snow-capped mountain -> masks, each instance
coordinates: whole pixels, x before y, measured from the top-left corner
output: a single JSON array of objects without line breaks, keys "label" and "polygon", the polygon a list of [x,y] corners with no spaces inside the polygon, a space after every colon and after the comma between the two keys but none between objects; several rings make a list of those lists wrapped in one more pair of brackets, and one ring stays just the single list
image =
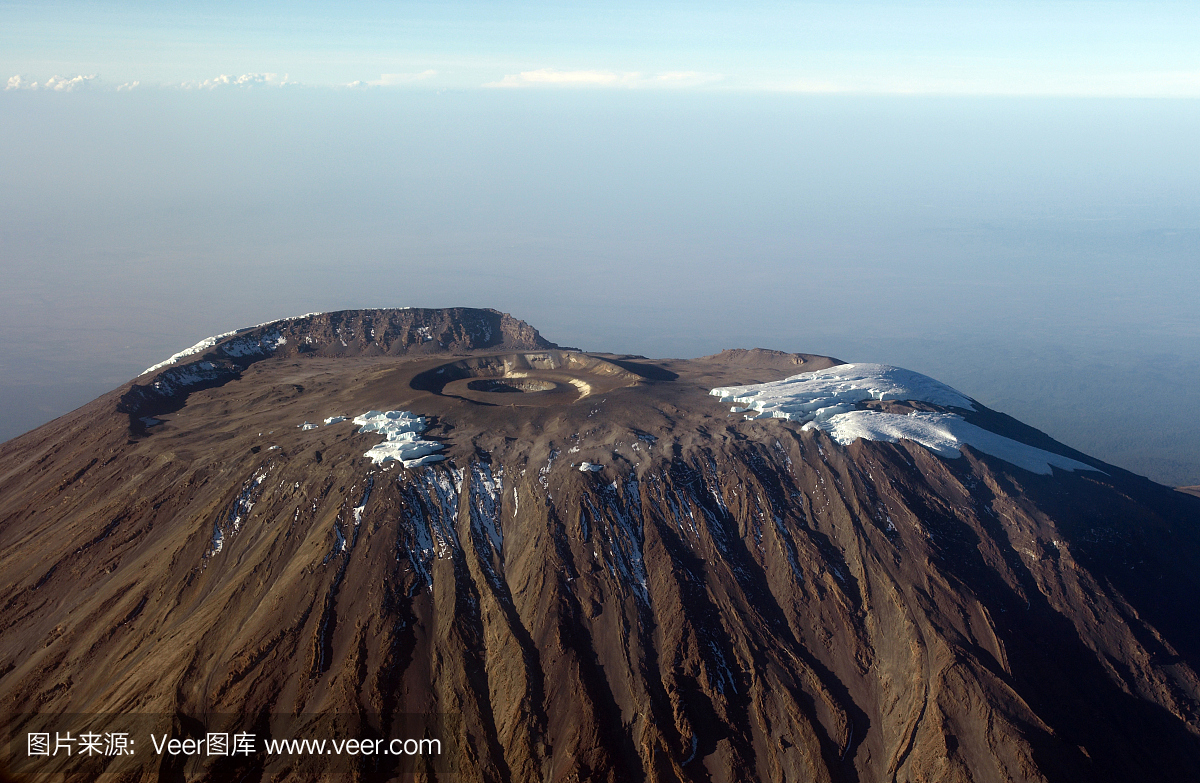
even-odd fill
[{"label": "snow-capped mountain", "polygon": [[[779,781],[1188,780],[1200,775],[1200,501],[1079,453],[933,379],[889,365],[848,364],[822,356],[742,349],[693,360],[657,360],[559,348],[522,322],[495,311],[410,309],[313,314],[206,339],[85,407],[0,447],[0,713],[167,713],[184,722],[230,713],[269,730],[269,715],[348,713],[378,716],[451,714],[461,781]],[[224,779],[228,772],[201,764],[188,779]],[[286,776],[302,780],[305,766],[294,760]]]}]

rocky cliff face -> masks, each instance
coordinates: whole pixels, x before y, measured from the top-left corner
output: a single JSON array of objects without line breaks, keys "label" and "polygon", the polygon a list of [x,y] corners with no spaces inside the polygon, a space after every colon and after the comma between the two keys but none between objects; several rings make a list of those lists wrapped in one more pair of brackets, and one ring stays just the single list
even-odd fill
[{"label": "rocky cliff face", "polygon": [[399,356],[492,349],[524,350],[555,349],[559,347],[542,338],[535,328],[500,311],[465,308],[431,309],[409,308],[401,309],[343,311],[313,314],[277,321],[212,337],[148,369],[122,394],[117,410],[129,415],[132,428],[144,432],[143,418],[180,409],[191,392],[224,384],[239,377],[250,366],[265,359],[281,359],[298,356],[329,357]]},{"label": "rocky cliff face", "polygon": [[[1200,624],[1200,501],[1089,459],[995,412],[980,409],[972,421],[1100,469],[1033,473],[968,447],[947,459],[909,441],[838,443],[824,432],[781,420],[746,420],[706,393],[715,386],[768,381],[838,363],[825,357],[739,351],[688,362],[555,352],[528,326],[499,315],[483,345],[462,314],[445,314],[443,349],[419,354],[394,318],[365,311],[276,326],[288,349],[240,367],[236,376],[194,389],[160,424],[130,427],[129,395],[166,367],[3,447],[0,462],[0,709],[10,712],[240,713],[448,713],[459,716],[459,780],[784,781],[1186,780],[1200,775]],[[447,459],[411,469],[363,457],[380,438],[336,417],[397,408],[422,414]],[[339,356],[339,325],[353,324],[360,346],[380,323],[391,323],[379,350]]]}]

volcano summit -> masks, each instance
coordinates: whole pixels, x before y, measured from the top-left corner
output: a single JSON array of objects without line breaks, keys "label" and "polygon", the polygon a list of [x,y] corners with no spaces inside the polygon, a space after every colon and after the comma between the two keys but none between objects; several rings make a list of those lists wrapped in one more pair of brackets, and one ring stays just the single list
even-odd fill
[{"label": "volcano summit", "polygon": [[[170,714],[177,727],[206,726],[219,714],[271,735],[278,716],[358,714],[383,737],[403,714],[449,715],[459,781],[1176,781],[1200,779],[1200,500],[1083,455],[933,379],[898,368],[762,350],[733,350],[695,360],[657,360],[560,348],[523,322],[495,311],[402,309],[313,314],[210,338],[69,415],[0,446],[0,709],[11,734],[32,714]],[[232,780],[232,767],[162,758],[153,778]],[[237,774],[269,780],[275,768],[248,756]],[[304,758],[289,759],[279,780],[315,776]],[[366,756],[350,767],[365,780],[390,774]],[[418,780],[442,776],[426,764]]]}]

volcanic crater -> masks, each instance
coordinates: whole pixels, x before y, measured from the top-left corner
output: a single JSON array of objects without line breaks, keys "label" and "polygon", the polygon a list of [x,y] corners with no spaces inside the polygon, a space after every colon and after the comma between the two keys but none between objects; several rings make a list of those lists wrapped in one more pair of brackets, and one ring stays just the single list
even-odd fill
[{"label": "volcanic crater", "polygon": [[[0,446],[0,714],[146,712],[202,729],[213,715],[233,716],[231,727],[282,732],[274,717],[310,713],[370,716],[372,736],[387,736],[406,714],[453,714],[459,781],[1107,781],[1200,779],[1200,501],[1084,455],[925,376],[880,365],[851,365],[820,355],[742,349],[684,361],[562,349],[523,322],[492,309],[416,309],[330,312],[277,321],[202,341],[75,412]],[[303,760],[246,760],[239,768],[164,762],[147,774],[160,780],[318,779]],[[381,445],[422,446],[420,461],[371,458]],[[357,780],[390,779],[379,760],[358,759]],[[442,779],[429,765],[412,769],[422,781]]]}]

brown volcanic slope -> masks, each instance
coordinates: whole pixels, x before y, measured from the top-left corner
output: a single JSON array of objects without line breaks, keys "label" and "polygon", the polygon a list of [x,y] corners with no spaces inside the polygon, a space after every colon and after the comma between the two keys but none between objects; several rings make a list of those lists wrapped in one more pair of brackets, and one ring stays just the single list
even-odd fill
[{"label": "brown volcanic slope", "polygon": [[[1104,469],[1036,475],[967,448],[960,459],[942,459],[912,442],[840,444],[780,419],[747,421],[706,393],[714,385],[768,381],[838,363],[825,357],[736,350],[694,361],[661,361],[559,350],[521,322],[491,310],[333,312],[259,327],[142,378],[0,448],[0,711],[174,713],[184,718],[216,713],[443,712],[459,715],[463,781],[969,781],[1176,781],[1200,779],[1200,500],[1082,456],[1001,414],[981,409],[972,421]],[[381,439],[345,422],[302,431],[299,424],[373,409],[409,410],[432,418],[427,436],[445,443],[448,461],[410,469],[362,456]]]}]

